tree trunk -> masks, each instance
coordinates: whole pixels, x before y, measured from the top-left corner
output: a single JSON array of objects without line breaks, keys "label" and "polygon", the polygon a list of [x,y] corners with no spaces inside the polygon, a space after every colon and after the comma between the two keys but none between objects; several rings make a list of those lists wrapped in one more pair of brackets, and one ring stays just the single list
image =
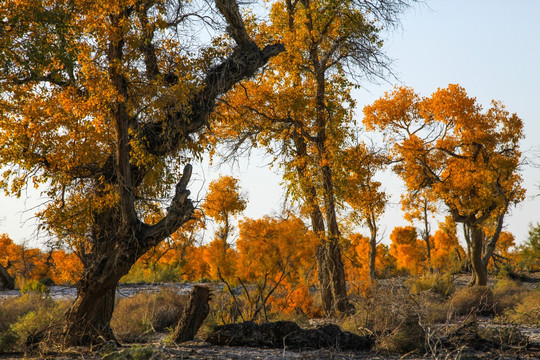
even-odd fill
[{"label": "tree trunk", "polygon": [[333,309],[333,296],[330,275],[330,270],[328,266],[329,262],[327,260],[327,247],[325,243],[325,239],[323,237],[317,247],[316,255],[317,265],[317,271],[321,301],[324,312],[328,314],[332,313]]},{"label": "tree trunk", "polygon": [[376,255],[377,247],[376,236],[373,236],[373,233],[370,238],[370,252],[369,273],[370,279],[372,283],[375,281],[376,277]]},{"label": "tree trunk", "polygon": [[116,289],[116,282],[107,288],[103,288],[100,292],[92,290],[100,286],[96,283],[92,282],[86,289],[79,288],[76,301],[68,311],[63,335],[64,339],[64,346],[86,346],[109,341],[117,341],[110,326],[110,322],[113,314]]},{"label": "tree trunk", "polygon": [[335,306],[339,312],[348,314],[354,312],[354,306],[349,301],[347,294],[346,281],[344,267],[341,256],[341,252],[338,240],[337,238],[331,237],[329,243],[330,248],[329,251],[329,256],[328,260],[331,270],[332,290]]},{"label": "tree trunk", "polygon": [[483,263],[482,259],[483,241],[483,233],[481,228],[475,224],[469,225],[471,245],[471,262],[474,273],[474,283],[471,285],[480,286],[487,286],[487,266]]},{"label": "tree trunk", "polygon": [[[298,162],[295,169],[301,183],[305,199],[305,205],[308,209],[313,231],[319,240],[316,251],[317,274],[318,278],[319,288],[323,310],[327,313],[331,313],[333,308],[334,301],[332,291],[330,271],[327,258],[327,244],[324,217],[317,201],[317,191],[310,180],[307,176],[308,172],[307,168],[304,162]],[[307,145],[305,140],[302,135],[298,133],[293,133],[293,139],[298,158],[308,158]]]},{"label": "tree trunk", "polygon": [[181,318],[178,323],[172,337],[173,341],[177,343],[193,340],[196,334],[209,312],[210,289],[208,287],[195,285],[191,292],[189,300]]},{"label": "tree trunk", "polygon": [[375,215],[371,212],[367,220],[368,227],[370,231],[370,238],[369,245],[370,243],[369,266],[369,272],[370,280],[374,283],[376,276],[376,263],[377,241],[377,227]]},{"label": "tree trunk", "polygon": [[424,211],[423,217],[424,223],[423,240],[425,241],[426,247],[426,251],[428,267],[431,271],[431,254],[430,233],[430,228],[428,218],[428,213],[427,206],[428,208],[427,199],[424,199],[423,209]]},{"label": "tree trunk", "polygon": [[0,290],[13,290],[15,286],[15,282],[13,278],[2,264],[0,264]]}]

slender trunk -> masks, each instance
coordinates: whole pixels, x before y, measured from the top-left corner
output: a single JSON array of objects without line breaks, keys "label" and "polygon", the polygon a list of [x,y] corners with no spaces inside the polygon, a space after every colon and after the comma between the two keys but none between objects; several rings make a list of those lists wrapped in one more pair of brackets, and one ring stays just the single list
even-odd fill
[{"label": "slender trunk", "polygon": [[368,220],[368,225],[370,232],[370,247],[369,268],[369,272],[370,279],[373,283],[376,278],[376,262],[377,240],[376,242],[377,234],[377,228],[374,217],[371,214]]},{"label": "slender trunk", "polygon": [[[307,168],[304,162],[298,162],[296,166],[296,172],[303,185],[302,188],[305,198],[305,205],[308,209],[309,214],[313,230],[319,241],[316,251],[317,274],[318,278],[319,288],[323,310],[327,313],[331,313],[333,308],[333,296],[330,275],[331,271],[328,265],[327,239],[326,239],[324,218],[317,201],[317,192],[311,180],[306,178]],[[295,133],[293,137],[298,158],[308,158],[307,145],[305,140],[301,134]]]},{"label": "slender trunk", "polygon": [[423,217],[424,223],[424,227],[423,236],[426,246],[426,251],[428,266],[429,269],[431,269],[431,253],[430,234],[430,230],[428,218],[427,203],[427,199],[424,199],[424,204],[423,208],[424,212]]},{"label": "slender trunk", "polygon": [[494,233],[485,246],[484,253],[482,258],[482,262],[485,268],[487,269],[488,264],[494,253],[496,246],[498,240],[503,227],[505,212],[506,214],[507,204],[504,209],[501,213],[497,218],[497,225]]},{"label": "slender trunk", "polygon": [[[463,230],[467,248],[467,262],[465,265],[467,271],[471,271],[472,273],[472,267],[471,262],[472,264],[471,245],[471,239],[470,230],[469,226],[465,223],[463,223]],[[470,285],[471,285],[475,284],[471,281]]]},{"label": "slender trunk", "polygon": [[478,286],[487,286],[487,266],[485,266],[482,260],[483,240],[483,234],[482,230],[479,226],[475,224],[469,225],[471,240],[471,260],[472,266],[474,273],[474,281],[473,285]]}]

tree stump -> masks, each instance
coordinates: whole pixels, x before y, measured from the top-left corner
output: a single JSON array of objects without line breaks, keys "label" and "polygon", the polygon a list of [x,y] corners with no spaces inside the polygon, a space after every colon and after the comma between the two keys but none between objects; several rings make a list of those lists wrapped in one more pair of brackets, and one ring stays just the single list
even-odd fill
[{"label": "tree stump", "polygon": [[0,264],[0,290],[13,290],[15,286],[15,282],[13,278],[8,272],[5,268],[5,267]]},{"label": "tree stump", "polygon": [[198,330],[207,316],[210,308],[208,303],[210,299],[210,290],[208,287],[204,286],[195,285],[191,292],[187,305],[177,325],[172,338],[175,343],[179,343],[187,341],[193,340]]}]

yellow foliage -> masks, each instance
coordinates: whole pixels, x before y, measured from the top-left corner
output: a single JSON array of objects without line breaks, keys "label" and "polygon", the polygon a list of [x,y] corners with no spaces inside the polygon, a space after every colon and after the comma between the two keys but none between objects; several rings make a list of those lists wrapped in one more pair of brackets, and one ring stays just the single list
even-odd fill
[{"label": "yellow foliage", "polygon": [[417,233],[415,228],[411,226],[404,227],[395,227],[390,236],[391,241],[390,252],[397,260],[397,269],[405,269],[411,274],[416,275],[426,268],[426,253],[424,241],[417,239]]}]

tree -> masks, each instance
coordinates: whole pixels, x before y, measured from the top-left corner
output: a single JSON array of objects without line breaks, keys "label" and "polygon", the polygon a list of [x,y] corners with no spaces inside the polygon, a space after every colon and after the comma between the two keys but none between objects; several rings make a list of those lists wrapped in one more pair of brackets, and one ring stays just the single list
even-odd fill
[{"label": "tree", "polygon": [[313,311],[313,301],[309,292],[309,288],[312,284],[315,251],[317,239],[300,218],[291,215],[285,219],[279,219],[267,217],[259,219],[245,219],[239,224],[240,234],[237,244],[238,256],[237,278],[255,285],[256,293],[250,296],[251,300],[257,303],[251,317],[261,313],[261,309],[265,312],[265,306],[269,303],[274,311],[287,313],[298,312],[309,313]]},{"label": "tree", "polygon": [[417,275],[425,268],[426,253],[425,248],[420,240],[417,239],[417,231],[415,227],[411,226],[407,226],[403,227],[398,227],[394,228],[390,236],[391,241],[390,252],[397,260],[397,269],[406,269],[410,274]]},{"label": "tree", "polygon": [[[218,49],[211,46],[197,51],[188,45],[195,43],[186,30],[211,18],[208,2],[196,9],[196,4],[172,0],[68,1],[58,0],[45,3],[37,0],[4,1],[0,5],[0,84],[2,95],[0,102],[0,164],[6,167],[2,188],[17,197],[28,183],[43,187],[50,200],[38,215],[46,230],[75,248],[83,263],[83,273],[77,287],[77,297],[67,316],[62,338],[65,345],[97,343],[114,338],[110,325],[117,282],[142,255],[165,239],[191,218],[194,208],[187,189],[191,174],[191,165],[182,166],[200,149],[197,134],[207,125],[217,99],[239,82],[254,75],[272,57],[284,51],[284,45],[276,43],[259,47],[247,33],[237,2],[233,0],[216,0],[215,5],[227,25],[227,32],[232,40],[229,46]],[[140,219],[161,210],[168,203],[166,214],[156,223],[148,224]]]},{"label": "tree", "polygon": [[210,183],[208,193],[204,202],[202,208],[206,215],[213,218],[220,226],[216,232],[214,240],[207,246],[205,259],[210,267],[210,274],[213,279],[219,279],[222,275],[225,279],[230,278],[234,275],[235,259],[235,251],[231,248],[230,239],[233,228],[231,223],[232,219],[244,211],[247,205],[247,200],[242,194],[237,179],[231,176],[221,176]]},{"label": "tree", "polygon": [[353,210],[351,214],[353,222],[367,226],[370,232],[369,245],[369,276],[372,282],[376,277],[376,269],[377,247],[378,223],[385,210],[388,198],[384,191],[379,190],[382,184],[374,179],[377,172],[385,168],[388,161],[387,157],[369,148],[364,144],[360,144],[344,151],[344,157],[339,163],[343,166],[345,174],[342,176],[343,182],[340,187],[343,192],[343,197]]},{"label": "tree", "polygon": [[440,271],[444,271],[448,272],[460,270],[462,267],[462,262],[465,257],[464,251],[459,243],[457,236],[457,227],[451,216],[447,216],[444,222],[439,223],[438,229],[434,234],[432,243],[431,260],[429,265]]},{"label": "tree", "polygon": [[212,218],[221,225],[216,234],[217,238],[221,240],[227,248],[229,246],[228,242],[232,228],[231,218],[240,214],[247,206],[247,199],[241,194],[241,190],[238,183],[238,180],[231,176],[221,176],[210,183],[208,193],[202,207],[206,215]]},{"label": "tree", "polygon": [[370,129],[383,129],[388,140],[393,143],[393,155],[400,161],[393,169],[403,179],[409,192],[428,190],[446,205],[455,222],[463,223],[470,237],[471,261],[474,272],[474,285],[487,285],[487,267],[502,229],[504,217],[509,207],[521,201],[524,195],[518,170],[520,157],[519,142],[523,136],[523,123],[516,114],[510,114],[500,102],[493,101],[490,108],[484,112],[474,98],[468,97],[464,89],[457,85],[450,85],[445,89],[439,89],[428,98],[420,98],[411,88],[397,88],[372,104],[364,108],[364,124]]},{"label": "tree", "polygon": [[519,263],[521,267],[526,269],[529,271],[536,271],[540,270],[540,224],[538,223],[535,225],[530,224],[529,227],[528,238],[526,242],[519,246],[520,259]]},{"label": "tree", "polygon": [[224,106],[220,123],[213,129],[217,138],[233,139],[233,149],[238,150],[243,142],[264,146],[275,160],[280,159],[291,198],[301,203],[304,213],[310,218],[313,230],[319,239],[317,258],[319,285],[323,307],[327,313],[352,311],[352,306],[348,300],[340,246],[341,236],[336,208],[340,199],[336,199],[335,155],[343,148],[351,134],[353,100],[349,94],[353,85],[350,78],[382,76],[388,60],[381,51],[382,42],[379,37],[380,27],[395,23],[400,10],[406,5],[406,1],[374,1],[283,0],[273,3],[269,25],[260,28],[259,39],[266,40],[269,36],[281,38],[289,51],[273,60],[264,76],[238,87],[223,100]]},{"label": "tree", "polygon": [[428,266],[430,266],[431,258],[431,252],[433,245],[431,242],[432,234],[431,236],[430,217],[434,216],[437,212],[437,200],[434,196],[433,193],[426,189],[419,191],[408,192],[402,196],[401,200],[402,208],[405,212],[405,218],[412,224],[416,219],[422,223],[423,227],[420,231],[420,235],[425,243]]}]

